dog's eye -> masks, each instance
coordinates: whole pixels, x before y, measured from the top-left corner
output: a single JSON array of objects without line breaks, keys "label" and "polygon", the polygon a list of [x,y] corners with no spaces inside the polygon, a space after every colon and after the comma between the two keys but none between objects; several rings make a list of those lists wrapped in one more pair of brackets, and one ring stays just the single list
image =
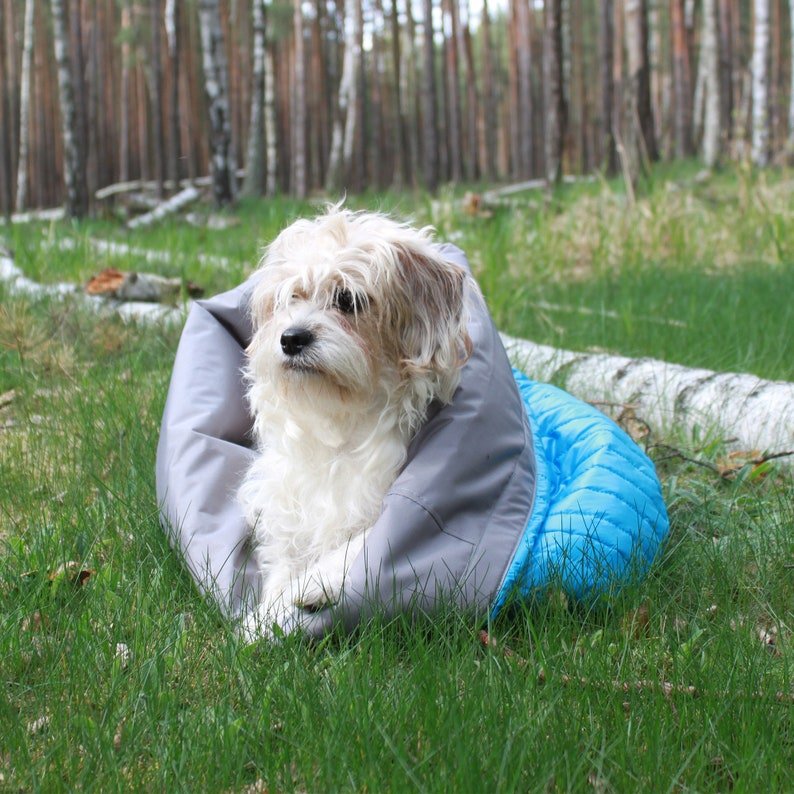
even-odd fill
[{"label": "dog's eye", "polygon": [[344,288],[340,288],[335,291],[332,303],[333,307],[344,314],[350,314],[361,310],[361,304],[357,297],[348,289]]}]

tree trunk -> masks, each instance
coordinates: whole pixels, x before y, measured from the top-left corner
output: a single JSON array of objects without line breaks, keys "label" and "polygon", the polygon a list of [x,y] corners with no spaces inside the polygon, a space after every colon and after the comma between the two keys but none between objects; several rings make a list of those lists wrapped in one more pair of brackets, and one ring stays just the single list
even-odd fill
[{"label": "tree trunk", "polygon": [[6,20],[5,7],[2,0],[0,0],[0,211],[6,216],[10,218],[13,204],[12,185],[12,164],[11,159],[12,137],[11,132],[12,112],[10,98],[9,82],[7,74],[6,42],[5,29]]},{"label": "tree trunk", "polygon": [[546,180],[551,184],[559,182],[562,176],[562,154],[566,123],[563,89],[562,8],[562,0],[547,0],[545,11],[544,66],[543,72],[545,91],[544,109],[545,123]]},{"label": "tree trunk", "polygon": [[461,102],[459,83],[459,66],[457,25],[457,0],[443,0],[444,6],[444,31],[446,51],[446,71],[448,106],[448,132],[450,171],[452,182],[459,183],[462,179],[462,125]]},{"label": "tree trunk", "polygon": [[229,108],[228,73],[224,39],[220,15],[219,0],[199,0],[199,16],[204,77],[204,88],[208,102],[212,184],[213,194],[216,204],[221,207],[234,201],[236,192],[235,169],[231,153],[231,125]]},{"label": "tree trunk", "polygon": [[685,0],[670,0],[670,18],[672,45],[674,137],[675,141],[675,153],[678,158],[687,158],[691,153],[692,128],[691,117],[691,84],[689,50],[685,25],[684,4]]},{"label": "tree trunk", "polygon": [[275,195],[277,191],[278,171],[279,163],[277,143],[277,129],[275,91],[275,68],[272,45],[265,41],[265,72],[264,95],[264,127],[266,151],[266,195],[271,197]]},{"label": "tree trunk", "polygon": [[466,99],[466,143],[467,157],[464,165],[467,180],[471,181],[478,178],[481,171],[480,167],[478,126],[479,110],[479,100],[474,62],[473,48],[468,15],[464,26],[462,22],[460,26],[462,41],[461,48],[463,52],[465,61]]},{"label": "tree trunk", "polygon": [[497,134],[498,122],[498,110],[494,72],[494,62],[490,18],[487,0],[483,0],[481,23],[481,42],[483,77],[483,128],[484,156],[483,160],[484,176],[486,180],[491,181],[495,179],[497,171],[496,166]]},{"label": "tree trunk", "polygon": [[416,184],[422,160],[421,129],[421,98],[418,59],[416,52],[416,30],[411,1],[406,3],[406,9],[407,29],[405,33],[405,47],[406,53],[405,64],[407,68],[403,70],[405,81],[403,88],[403,102],[407,118],[407,135],[410,184]]},{"label": "tree trunk", "polygon": [[600,0],[599,9],[599,50],[601,97],[599,128],[600,139],[599,154],[601,161],[601,167],[606,169],[608,174],[613,174],[617,169],[617,157],[612,126],[612,118],[614,103],[614,87],[613,70],[614,48],[614,5],[613,0]]},{"label": "tree trunk", "polygon": [[720,91],[718,45],[716,7],[716,0],[703,0],[703,30],[701,46],[701,56],[704,66],[704,83],[705,99],[704,130],[702,148],[704,162],[708,168],[715,168],[720,154]]},{"label": "tree trunk", "polygon": [[624,145],[628,151],[633,148],[634,138],[643,151],[637,155],[644,154],[649,161],[657,158],[653,120],[651,109],[647,38],[647,11],[645,0],[625,0],[625,34],[627,57],[627,77],[624,94],[627,115],[624,119]]},{"label": "tree trunk", "polygon": [[384,171],[387,161],[387,153],[388,145],[385,140],[383,132],[383,96],[382,77],[384,73],[382,47],[382,37],[384,29],[384,14],[381,0],[373,0],[373,23],[371,51],[372,61],[372,67],[370,71],[371,97],[369,112],[371,127],[369,160],[370,184],[379,190],[385,186]]},{"label": "tree trunk", "polygon": [[532,67],[532,46],[530,33],[529,10],[528,0],[514,0],[515,7],[517,57],[517,83],[518,105],[517,111],[519,142],[518,152],[519,156],[517,175],[520,179],[529,179],[533,174],[533,145],[532,122],[533,111],[531,73]]},{"label": "tree trunk", "polygon": [[179,51],[181,40],[179,13],[177,6],[177,0],[166,0],[165,11],[165,27],[166,31],[170,77],[168,174],[175,191],[180,177],[179,161],[180,153],[180,137],[179,78]]},{"label": "tree trunk", "polygon": [[299,199],[305,198],[307,194],[306,161],[306,90],[302,0],[294,0],[293,6],[294,54],[294,101],[292,117],[293,146],[292,163],[293,168],[292,179],[292,192]]},{"label": "tree trunk", "polygon": [[392,90],[394,105],[393,137],[394,163],[392,185],[398,190],[407,182],[405,121],[404,116],[402,96],[403,90],[403,70],[401,62],[400,31],[397,0],[391,0]]},{"label": "tree trunk", "polygon": [[[127,35],[122,38],[121,47],[121,58],[122,64],[120,102],[119,151],[119,181],[126,182],[130,177],[130,79],[131,49]],[[131,28],[131,12],[129,2],[125,2],[121,10],[121,30],[125,33]]]},{"label": "tree trunk", "polygon": [[787,148],[790,156],[794,154],[794,0],[789,0],[790,38],[790,85],[789,100],[788,131]]},{"label": "tree trunk", "polygon": [[432,11],[432,0],[423,0],[423,65],[422,88],[423,131],[423,173],[425,185],[430,192],[435,192],[438,186],[439,174],[439,154],[435,68]]},{"label": "tree trunk", "polygon": [[753,42],[752,71],[752,149],[751,154],[754,164],[760,167],[767,166],[769,159],[769,124],[768,101],[768,72],[767,63],[769,51],[769,0],[755,0],[755,18]]},{"label": "tree trunk", "polygon": [[85,165],[82,148],[78,140],[78,113],[75,104],[75,96],[68,50],[68,34],[67,23],[63,0],[51,0],[55,60],[57,65],[63,141],[65,196],[65,209],[68,217],[81,218],[87,214],[88,204]]},{"label": "tree trunk", "polygon": [[162,89],[163,75],[161,55],[161,41],[160,28],[161,24],[160,9],[160,0],[150,0],[149,4],[151,39],[151,64],[149,72],[150,78],[150,100],[152,111],[152,127],[154,158],[154,168],[158,197],[162,198],[164,194],[165,170],[165,152],[162,110]]},{"label": "tree trunk", "polygon": [[263,0],[252,0],[253,53],[252,62],[252,81],[249,124],[244,182],[241,193],[251,196],[261,195],[264,189],[265,167],[263,108],[265,85],[265,24]]},{"label": "tree trunk", "polygon": [[332,193],[340,189],[347,179],[352,161],[353,148],[356,135],[356,111],[360,49],[360,31],[356,23],[357,17],[355,9],[356,0],[346,0],[344,21],[345,37],[345,45],[338,99],[338,109],[334,122],[326,183],[326,191]]},{"label": "tree trunk", "polygon": [[794,383],[765,381],[749,374],[717,373],[702,369],[693,369],[652,359],[634,359],[602,353],[576,353],[502,335],[502,339],[514,364],[538,380],[554,382],[580,398],[589,401],[627,404],[658,434],[673,429],[691,434],[702,433],[704,427],[713,428],[724,438],[730,438],[734,449],[770,452],[794,450]]},{"label": "tree trunk", "polygon": [[734,111],[733,102],[733,76],[734,65],[732,36],[734,24],[734,17],[738,12],[734,0],[719,0],[718,11],[719,41],[718,45],[719,57],[719,75],[721,126],[723,133],[724,145],[729,143],[733,120]]},{"label": "tree trunk", "polygon": [[16,212],[23,212],[27,202],[28,172],[29,165],[28,158],[30,143],[30,120],[33,43],[33,33],[35,4],[34,0],[26,0],[25,7],[23,35],[23,46],[20,93],[20,117],[16,204]]}]

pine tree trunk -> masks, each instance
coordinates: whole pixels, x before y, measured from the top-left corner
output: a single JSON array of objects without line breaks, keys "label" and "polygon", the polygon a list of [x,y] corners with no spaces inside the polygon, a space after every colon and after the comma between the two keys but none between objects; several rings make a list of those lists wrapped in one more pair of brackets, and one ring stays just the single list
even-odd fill
[{"label": "pine tree trunk", "polygon": [[635,156],[633,149],[637,148],[636,156],[641,162],[643,153],[649,160],[656,159],[656,148],[652,114],[650,110],[650,90],[647,47],[647,14],[645,0],[625,0],[625,33],[627,57],[627,77],[624,93],[626,113],[623,132],[624,146],[628,157],[633,160]]},{"label": "pine tree trunk", "polygon": [[13,201],[12,189],[11,130],[12,112],[10,98],[9,82],[7,72],[6,42],[5,29],[6,20],[5,7],[2,0],[0,0],[0,212],[10,218]]},{"label": "pine tree trunk", "polygon": [[532,65],[532,46],[530,33],[529,10],[528,0],[515,0],[517,57],[518,130],[519,138],[518,153],[519,157],[517,177],[528,180],[532,175],[533,167],[533,111],[531,73]]},{"label": "pine tree trunk", "polygon": [[484,154],[483,163],[485,179],[489,181],[495,179],[497,171],[496,166],[498,115],[496,89],[494,74],[494,61],[490,18],[487,0],[483,0],[481,23],[481,42],[483,77],[483,128]]},{"label": "pine tree trunk", "polygon": [[691,153],[692,127],[691,120],[691,84],[689,51],[685,23],[684,0],[670,0],[670,19],[672,43],[674,137],[675,141],[675,153],[678,158],[687,158]]},{"label": "pine tree trunk", "polygon": [[704,82],[705,100],[704,129],[702,149],[704,162],[709,169],[715,167],[718,161],[720,152],[720,91],[718,45],[716,7],[716,0],[703,0],[703,31],[701,45],[701,57],[704,67]]},{"label": "pine tree trunk", "polygon": [[[119,180],[124,183],[130,179],[130,72],[131,49],[127,36],[122,39],[121,48],[121,59],[122,63],[120,101],[119,150]],[[131,23],[131,15],[130,6],[127,0],[121,8],[121,28],[125,31],[129,30]]]},{"label": "pine tree trunk", "polygon": [[617,159],[612,124],[612,119],[614,104],[614,89],[613,70],[614,48],[614,7],[613,0],[600,0],[599,9],[599,51],[601,95],[599,127],[600,140],[599,155],[601,159],[601,167],[606,168],[607,174],[614,174],[617,168]]},{"label": "pine tree trunk", "polygon": [[787,148],[789,155],[794,155],[794,0],[789,0],[790,38],[790,82],[789,103]]},{"label": "pine tree trunk", "polygon": [[252,79],[250,113],[245,170],[245,177],[241,193],[251,196],[261,195],[264,189],[265,167],[263,108],[265,87],[265,25],[263,0],[252,0],[253,54],[252,59]]},{"label": "pine tree trunk", "polygon": [[373,0],[373,25],[371,51],[372,61],[372,67],[369,71],[371,88],[369,113],[371,134],[369,158],[370,165],[371,183],[378,191],[385,186],[384,170],[387,162],[387,152],[388,146],[383,135],[383,97],[382,76],[384,72],[382,48],[382,32],[384,28],[384,14],[381,0]]},{"label": "pine tree trunk", "polygon": [[734,66],[732,32],[734,25],[733,18],[738,12],[734,0],[719,0],[718,11],[719,41],[718,45],[719,55],[719,68],[721,127],[724,132],[723,136],[725,145],[729,143],[733,120],[734,111],[733,102],[733,74]]},{"label": "pine tree trunk", "polygon": [[79,134],[77,109],[75,105],[75,95],[68,49],[68,29],[63,0],[51,0],[55,59],[57,66],[62,129],[64,164],[65,200],[66,216],[74,218],[82,218],[87,214],[88,202],[85,167],[82,148],[78,139]]},{"label": "pine tree trunk", "polygon": [[23,46],[20,93],[20,113],[19,146],[16,197],[16,212],[22,212],[26,208],[27,199],[30,135],[31,83],[32,73],[33,35],[35,0],[26,0],[23,31]]},{"label": "pine tree trunk", "polygon": [[659,159],[659,154],[656,140],[654,118],[651,95],[651,73],[649,53],[649,29],[647,0],[639,0],[639,17],[642,63],[637,79],[638,94],[637,98],[640,123],[645,150],[649,159],[654,162]]},{"label": "pine tree trunk", "polygon": [[458,184],[462,179],[462,126],[461,103],[459,84],[459,67],[457,25],[457,0],[444,0],[444,29],[446,52],[446,71],[448,106],[448,133],[450,172],[452,181]]},{"label": "pine tree trunk", "polygon": [[231,152],[231,121],[229,107],[228,74],[224,39],[220,15],[219,0],[199,0],[199,16],[205,91],[208,104],[210,154],[213,196],[218,207],[234,202],[236,191],[235,170]]},{"label": "pine tree trunk", "polygon": [[179,62],[179,51],[181,40],[179,13],[177,6],[177,0],[166,0],[165,11],[165,25],[167,41],[169,69],[170,73],[169,130],[168,175],[176,192],[180,176],[179,161],[181,147],[180,142],[179,81],[180,77]]},{"label": "pine tree trunk", "polygon": [[478,131],[479,107],[480,103],[477,88],[476,72],[474,65],[473,47],[468,15],[466,25],[461,24],[462,49],[465,61],[466,101],[466,144],[467,156],[464,166],[467,180],[471,181],[478,178],[481,172],[479,152],[480,151]]},{"label": "pine tree trunk", "polygon": [[767,166],[769,158],[768,68],[767,63],[769,52],[769,0],[755,0],[755,19],[753,41],[752,72],[752,149],[751,154],[754,164],[760,167]]},{"label": "pine tree trunk", "polygon": [[393,140],[394,158],[394,165],[392,183],[395,189],[399,190],[408,182],[406,164],[407,157],[406,148],[405,122],[403,104],[404,80],[400,41],[401,36],[399,22],[397,0],[391,0],[392,78],[392,92],[394,100]]},{"label": "pine tree trunk", "polygon": [[560,181],[562,176],[562,154],[566,123],[563,89],[562,0],[548,0],[545,11],[544,64],[543,72],[545,91],[544,109],[545,117],[545,136],[546,178],[548,183],[552,184]]},{"label": "pine tree trunk", "polygon": [[438,186],[439,174],[439,149],[437,115],[437,106],[432,11],[432,0],[423,0],[423,65],[422,88],[423,134],[423,175],[425,185],[430,192],[435,192]]}]

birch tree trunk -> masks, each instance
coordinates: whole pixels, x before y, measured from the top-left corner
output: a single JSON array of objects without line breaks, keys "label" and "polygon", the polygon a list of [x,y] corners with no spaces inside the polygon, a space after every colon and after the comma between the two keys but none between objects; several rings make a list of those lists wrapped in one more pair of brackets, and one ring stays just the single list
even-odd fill
[{"label": "birch tree trunk", "polygon": [[345,45],[338,97],[338,109],[334,122],[326,183],[326,190],[330,193],[339,190],[347,177],[352,159],[353,145],[356,133],[356,114],[358,61],[360,57],[360,34],[356,23],[355,0],[346,0],[344,17]]},{"label": "birch tree trunk", "polygon": [[437,115],[437,108],[433,30],[432,0],[423,0],[423,65],[422,88],[423,132],[423,168],[425,185],[430,192],[435,192],[438,186],[439,172],[439,151]]},{"label": "birch tree trunk", "polygon": [[398,13],[397,0],[391,0],[391,38],[392,74],[392,93],[394,104],[393,138],[394,160],[392,183],[395,189],[401,189],[406,181],[406,152],[405,125],[402,96],[403,92],[403,70],[401,62],[400,31]]},{"label": "birch tree trunk", "polygon": [[21,69],[19,147],[17,173],[16,212],[23,212],[27,202],[28,172],[28,159],[30,143],[30,132],[31,84],[32,71],[34,19],[35,0],[26,0],[23,30],[23,44],[22,65]]},{"label": "birch tree trunk", "polygon": [[213,195],[217,205],[222,206],[233,202],[236,194],[235,169],[231,152],[231,124],[229,108],[228,73],[225,47],[220,15],[219,0],[199,0],[199,19],[204,77],[204,89],[207,96],[210,128],[210,153]]},{"label": "birch tree trunk", "polygon": [[74,89],[68,51],[68,30],[63,0],[51,0],[55,60],[57,66],[62,128],[65,190],[65,209],[67,217],[82,218],[87,214],[88,203],[85,166],[82,148],[78,139],[78,117],[74,97]]},{"label": "birch tree trunk", "polygon": [[705,164],[708,168],[714,168],[718,161],[720,153],[720,89],[716,0],[703,0],[703,31],[701,47],[701,57],[704,67],[704,80],[705,104],[702,151]]},{"label": "birch tree trunk", "polygon": [[12,164],[11,159],[12,139],[11,130],[13,113],[11,107],[9,84],[7,77],[6,38],[4,34],[6,21],[5,6],[0,1],[0,209],[9,219],[12,213],[13,198],[12,193]]},{"label": "birch tree trunk", "polygon": [[245,176],[241,193],[251,196],[261,195],[264,187],[264,134],[263,109],[265,86],[265,25],[263,0],[252,0],[253,53],[252,58],[252,78],[250,112],[248,136],[246,151]]},{"label": "birch tree trunk", "polygon": [[752,64],[752,141],[751,156],[755,165],[762,167],[769,163],[769,124],[768,101],[768,72],[767,65],[769,46],[769,0],[755,0],[754,8],[755,12]]},{"label": "birch tree trunk", "polygon": [[373,0],[372,9],[372,38],[371,49],[372,67],[369,71],[371,88],[369,109],[370,123],[371,145],[369,155],[369,163],[370,183],[378,189],[382,189],[385,183],[384,176],[384,169],[387,157],[387,145],[384,139],[383,130],[383,118],[382,77],[384,73],[383,61],[382,44],[384,29],[384,14],[381,0]]},{"label": "birch tree trunk", "polygon": [[266,147],[266,196],[275,196],[277,191],[278,161],[276,111],[275,98],[275,82],[274,73],[275,67],[272,47],[265,41],[265,48],[264,122],[264,127]]},{"label": "birch tree trunk", "polygon": [[562,12],[562,0],[549,0],[545,5],[545,27],[543,72],[545,92],[544,110],[545,123],[546,180],[550,183],[560,182],[562,175],[562,153],[565,130],[565,115],[563,87]]},{"label": "birch tree trunk", "polygon": [[180,44],[179,11],[176,4],[176,0],[166,0],[165,11],[165,24],[171,85],[169,105],[169,140],[168,173],[175,190],[180,178],[179,167],[180,146],[179,103],[179,50]]},{"label": "birch tree trunk", "polygon": [[[121,85],[119,114],[120,118],[119,127],[119,181],[128,182],[130,175],[129,167],[130,157],[130,71],[131,49],[127,35],[122,38],[121,47]],[[129,2],[125,0],[121,10],[121,30],[125,33],[131,28],[131,12]]]},{"label": "birch tree trunk", "polygon": [[150,79],[150,91],[152,114],[152,127],[155,177],[157,184],[157,196],[162,199],[164,193],[165,171],[165,151],[162,106],[162,89],[163,75],[161,53],[161,41],[160,28],[161,24],[160,9],[160,0],[149,0],[151,35],[151,61],[149,73]]},{"label": "birch tree trunk", "polygon": [[306,197],[307,193],[306,162],[306,87],[302,0],[294,0],[293,7],[293,25],[295,46],[294,53],[294,102],[292,118],[293,145],[292,164],[293,168],[292,181],[292,191],[297,198],[302,199]]},{"label": "birch tree trunk", "polygon": [[593,402],[613,402],[631,404],[637,413],[656,432],[664,433],[673,430],[690,434],[713,431],[719,436],[732,439],[733,448],[769,452],[794,450],[794,384],[768,381],[749,374],[719,373],[703,369],[693,369],[652,359],[635,359],[607,354],[589,354],[566,351],[503,335],[502,339],[513,363],[532,377],[556,383],[581,399]]}]

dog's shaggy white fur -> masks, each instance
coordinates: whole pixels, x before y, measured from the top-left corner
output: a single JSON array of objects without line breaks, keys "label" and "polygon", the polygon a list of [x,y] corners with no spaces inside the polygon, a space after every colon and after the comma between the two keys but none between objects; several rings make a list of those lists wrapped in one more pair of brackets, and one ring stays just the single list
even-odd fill
[{"label": "dog's shaggy white fur", "polygon": [[253,533],[264,584],[261,602],[245,628],[252,637],[265,633],[291,605],[315,608],[338,601],[349,566],[363,548],[367,533],[380,514],[382,501],[405,461],[408,444],[424,420],[431,401],[451,402],[470,346],[464,308],[465,271],[444,259],[431,240],[430,228],[419,230],[376,213],[354,213],[335,206],[314,220],[298,220],[280,234],[265,253],[251,305],[254,329],[245,375],[259,453],[240,488],[240,500]]}]

